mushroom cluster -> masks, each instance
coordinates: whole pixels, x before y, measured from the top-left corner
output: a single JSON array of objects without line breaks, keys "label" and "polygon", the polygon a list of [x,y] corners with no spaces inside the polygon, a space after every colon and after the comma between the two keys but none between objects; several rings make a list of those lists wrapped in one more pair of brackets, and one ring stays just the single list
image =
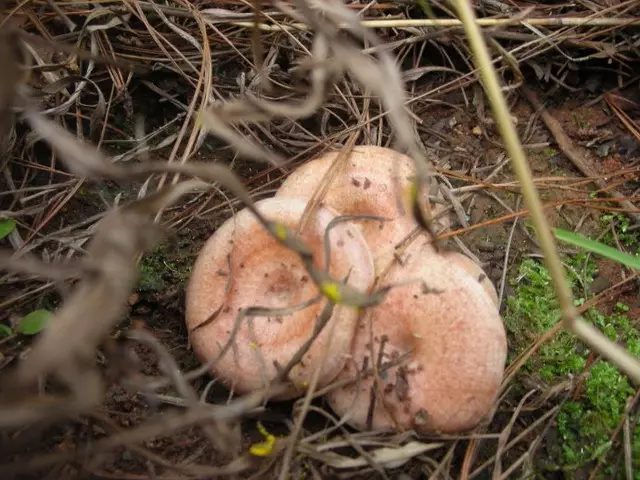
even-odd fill
[{"label": "mushroom cluster", "polygon": [[[407,197],[398,203],[397,188],[409,191],[415,171],[411,158],[386,147],[359,146],[352,149],[342,171],[333,179],[300,237],[312,251],[316,268],[325,268],[325,241],[330,241],[329,272],[332,278],[347,278],[349,285],[369,294],[381,286],[391,287],[380,303],[364,310],[336,304],[329,321],[339,328],[325,328],[290,373],[292,388],[278,398],[295,398],[316,369],[321,369],[316,387],[321,388],[335,382],[342,387],[332,389],[325,397],[333,410],[355,428],[384,429],[453,433],[473,428],[490,414],[501,385],[507,353],[506,332],[500,315],[496,290],[481,267],[464,254],[436,249],[426,233],[399,249],[417,228]],[[197,259],[187,290],[186,319],[193,348],[202,361],[211,363],[213,372],[237,391],[251,391],[269,383],[309,339],[327,300],[312,302],[320,293],[316,284],[311,281],[299,255],[278,243],[247,208],[225,222],[208,241]],[[331,153],[302,164],[286,179],[274,197],[256,203],[256,208],[267,218],[296,230],[309,202],[339,154]],[[333,225],[329,235],[323,235],[331,221],[342,215],[385,217],[385,221],[358,218]],[[274,308],[272,316],[243,317],[242,312],[249,307]],[[439,230],[450,228],[441,200],[434,208]]]}]

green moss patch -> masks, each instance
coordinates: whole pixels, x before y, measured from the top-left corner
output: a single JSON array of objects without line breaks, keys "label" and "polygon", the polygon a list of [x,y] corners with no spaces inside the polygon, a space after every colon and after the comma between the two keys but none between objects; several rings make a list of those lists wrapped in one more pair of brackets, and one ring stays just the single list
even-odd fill
[{"label": "green moss patch", "polygon": [[140,278],[138,287],[141,292],[159,292],[174,288],[183,288],[187,281],[192,267],[193,259],[189,256],[189,251],[184,245],[180,249],[180,242],[176,245],[168,246],[163,245],[144,255],[139,265]]},{"label": "green moss patch", "polygon": [[[576,470],[593,467],[592,462],[600,460],[604,464],[599,478],[613,478],[614,465],[617,461],[618,454],[613,454],[612,434],[622,420],[628,402],[635,393],[634,388],[615,366],[605,360],[598,360],[591,365],[578,401],[564,403],[557,418],[558,443],[547,448],[554,455],[546,462],[549,469],[563,471],[572,479]],[[520,265],[516,276],[511,283],[516,294],[506,300],[505,322],[511,339],[511,358],[519,354],[541,335],[552,327],[560,317],[560,312],[548,271],[540,261],[526,258]],[[554,385],[573,375],[582,374],[587,366],[588,348],[571,333],[561,330],[536,353],[523,367],[522,374],[538,377],[543,383]],[[640,357],[640,334],[625,314],[628,309],[625,305],[619,304],[615,313],[607,317],[592,308],[583,317],[594,324],[608,337],[627,349],[634,355]],[[583,253],[567,260],[567,271],[574,292],[585,291],[596,274],[595,263]],[[636,471],[640,473],[640,425],[633,432],[632,446]],[[581,305],[585,299],[579,298],[576,302]],[[624,478],[624,474],[618,469],[620,478]]]}]

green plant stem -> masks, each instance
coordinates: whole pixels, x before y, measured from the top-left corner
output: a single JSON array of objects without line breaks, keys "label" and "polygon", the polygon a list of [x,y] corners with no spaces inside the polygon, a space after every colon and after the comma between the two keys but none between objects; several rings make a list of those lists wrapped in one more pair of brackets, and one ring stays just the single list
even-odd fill
[{"label": "green plant stem", "polygon": [[610,341],[599,331],[579,317],[574,306],[573,297],[565,277],[561,261],[556,249],[554,238],[546,220],[542,206],[537,193],[525,155],[514,126],[487,48],[476,20],[474,12],[468,0],[455,0],[455,6],[468,38],[473,55],[474,62],[479,71],[484,88],[489,98],[492,110],[516,175],[522,187],[523,197],[532,218],[544,257],[545,263],[549,271],[562,313],[564,326],[611,361],[634,381],[640,385],[640,362],[621,347]]}]

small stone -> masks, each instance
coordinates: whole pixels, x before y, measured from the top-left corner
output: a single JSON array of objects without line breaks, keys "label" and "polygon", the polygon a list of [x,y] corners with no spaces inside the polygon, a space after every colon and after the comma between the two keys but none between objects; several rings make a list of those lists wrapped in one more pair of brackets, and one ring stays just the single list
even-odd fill
[{"label": "small stone", "polygon": [[137,304],[140,299],[140,298],[139,294],[135,293],[132,293],[128,298],[128,304],[131,306]]},{"label": "small stone", "polygon": [[619,143],[619,153],[624,156],[628,157],[634,153],[640,146],[640,142],[633,137],[629,135],[625,135],[620,138]]},{"label": "small stone", "polygon": [[133,456],[131,452],[128,450],[126,450],[122,453],[121,458],[121,459],[125,461],[129,461],[133,460]]},{"label": "small stone", "polygon": [[603,276],[599,276],[594,279],[589,288],[591,293],[595,295],[605,290],[611,286],[611,282],[607,278]]},{"label": "small stone", "polygon": [[136,314],[141,315],[147,315],[151,313],[151,309],[149,306],[145,305],[140,305],[136,307],[135,312]]},{"label": "small stone", "polygon": [[477,247],[480,251],[485,252],[492,252],[497,250],[499,246],[494,243],[487,240],[484,240],[477,243]]},{"label": "small stone", "polygon": [[414,417],[414,423],[417,425],[425,425],[428,420],[428,413],[424,408],[420,408],[416,413]]}]

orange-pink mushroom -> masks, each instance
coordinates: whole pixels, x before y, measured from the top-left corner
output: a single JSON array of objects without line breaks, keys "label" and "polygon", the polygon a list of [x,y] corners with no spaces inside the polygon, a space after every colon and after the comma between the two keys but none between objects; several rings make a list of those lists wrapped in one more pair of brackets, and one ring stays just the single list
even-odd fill
[{"label": "orange-pink mushroom", "polygon": [[481,284],[496,306],[499,306],[499,298],[495,286],[482,267],[466,255],[453,251],[443,251],[441,254],[446,258],[448,258],[463,268]]},{"label": "orange-pink mushroom", "polygon": [[[375,391],[373,407],[370,412],[374,375],[332,391],[326,397],[333,410],[356,428],[404,430],[409,429],[429,433],[455,433],[473,428],[489,415],[499,392],[503,376],[507,353],[506,332],[494,300],[474,276],[449,256],[436,253],[430,246],[423,243],[408,247],[404,265],[396,264],[390,270],[383,284],[403,284],[392,289],[381,304],[366,311],[358,327],[350,359],[336,381],[352,379],[365,363],[368,369],[377,364],[380,381]],[[406,355],[406,359],[397,366],[385,369],[385,365]]]},{"label": "orange-pink mushroom", "polygon": [[[328,188],[322,204],[333,208],[343,215],[373,215],[388,218],[392,221],[381,222],[366,220],[355,221],[361,228],[374,257],[377,273],[382,272],[393,258],[396,247],[418,226],[412,214],[407,194],[411,185],[411,181],[415,174],[415,167],[411,158],[392,149],[378,146],[356,146],[352,150],[343,170],[338,172]],[[309,199],[319,187],[326,173],[340,152],[331,152],[304,163],[290,174],[277,191],[276,196],[285,197],[297,197]],[[438,218],[437,223],[438,230],[446,230],[449,226],[449,218],[446,214]],[[443,210],[443,205],[431,202],[433,213],[437,214]],[[399,209],[398,202],[399,194],[403,204],[403,211]],[[425,197],[430,192],[424,192]]]},{"label": "orange-pink mushroom", "polygon": [[[240,310],[254,306],[276,309],[294,307],[319,295],[319,290],[310,277],[297,253],[283,246],[269,234],[248,209],[244,209],[224,223],[206,242],[197,259],[187,287],[186,302],[186,321],[193,349],[203,363],[215,360],[230,339]],[[214,374],[237,392],[249,392],[263,387],[279,374],[274,362],[283,368],[311,336],[315,323],[326,302],[322,300],[291,314],[278,314],[244,319],[227,353],[211,367]],[[331,381],[343,367],[354,336],[358,315],[357,309],[337,305],[328,323],[299,363],[290,373],[292,387],[277,399],[294,398],[311,378],[316,368],[320,367],[319,387]],[[373,258],[358,227],[345,221],[332,228],[329,238],[331,248],[329,274],[334,278],[342,280],[348,275],[348,285],[366,292],[374,282]],[[307,202],[298,198],[279,197],[256,201],[256,207],[268,221],[276,221],[294,230],[300,221]],[[321,206],[311,217],[301,236],[314,255],[314,266],[324,268],[324,234],[328,224],[339,214],[331,208]],[[320,363],[326,345],[329,353],[324,363]],[[332,323],[338,324],[329,337]]]}]

